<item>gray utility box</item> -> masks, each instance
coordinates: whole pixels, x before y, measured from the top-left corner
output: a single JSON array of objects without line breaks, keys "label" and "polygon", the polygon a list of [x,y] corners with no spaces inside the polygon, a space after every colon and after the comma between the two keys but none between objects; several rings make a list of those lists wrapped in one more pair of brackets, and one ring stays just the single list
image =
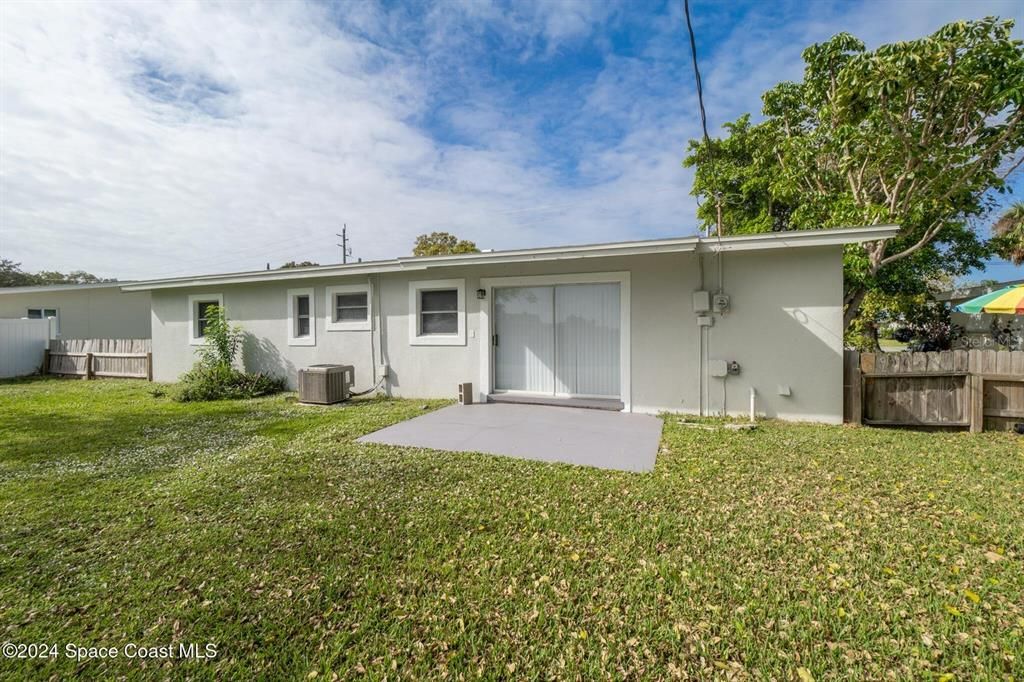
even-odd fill
[{"label": "gray utility box", "polygon": [[349,400],[354,379],[354,367],[346,365],[324,364],[317,364],[299,370],[298,377],[299,401],[303,403],[322,404],[331,404]]}]

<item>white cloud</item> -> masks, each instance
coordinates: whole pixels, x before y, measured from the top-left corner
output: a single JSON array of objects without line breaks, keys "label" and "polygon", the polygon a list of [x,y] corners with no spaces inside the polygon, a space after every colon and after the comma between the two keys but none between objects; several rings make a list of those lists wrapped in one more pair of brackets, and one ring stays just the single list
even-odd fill
[{"label": "white cloud", "polygon": [[[606,29],[621,21],[630,4],[537,1],[503,6],[480,2],[440,3],[420,17],[401,7],[386,13],[370,3],[175,4],[1,3],[0,24],[0,256],[22,261],[28,269],[79,269],[126,278],[259,267],[294,259],[336,262],[333,233],[346,221],[358,255],[371,259],[407,254],[417,233],[444,228],[491,248],[652,237],[693,232],[690,172],[679,167],[687,140],[699,131],[679,8],[649,21],[646,51],[629,55],[605,55],[604,71],[583,81],[536,89],[527,95],[487,67],[488,50],[498,46],[525,66],[557,68],[561,53],[593,44],[607,50]],[[800,76],[799,49],[843,28],[874,42],[922,34],[963,11],[954,4],[864,5],[787,5],[775,19],[755,9],[720,44],[701,51],[713,124],[759,108],[759,93],[780,78]],[[1018,13],[1015,7],[977,4],[971,13]]]}]

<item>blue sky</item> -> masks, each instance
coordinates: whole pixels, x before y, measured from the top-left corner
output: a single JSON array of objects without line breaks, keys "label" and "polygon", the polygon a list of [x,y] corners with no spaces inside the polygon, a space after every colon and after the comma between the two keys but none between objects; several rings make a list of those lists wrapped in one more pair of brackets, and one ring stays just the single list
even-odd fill
[{"label": "blue sky", "polygon": [[[451,0],[435,3],[2,3],[0,12],[0,254],[33,269],[86,269],[102,275],[130,278],[257,268],[290,260],[338,261],[334,233],[347,222],[356,255],[367,259],[409,254],[415,234],[448,230],[490,249],[688,235],[696,231],[690,171],[679,166],[688,140],[700,134],[681,2],[643,2],[522,0],[512,3]],[[759,112],[761,93],[781,79],[799,79],[803,47],[845,30],[870,44],[922,36],[950,20],[994,14],[1024,19],[1020,2],[708,2],[694,1],[693,8],[712,132],[745,111]],[[1007,263],[992,263],[985,277],[1024,277]]]}]

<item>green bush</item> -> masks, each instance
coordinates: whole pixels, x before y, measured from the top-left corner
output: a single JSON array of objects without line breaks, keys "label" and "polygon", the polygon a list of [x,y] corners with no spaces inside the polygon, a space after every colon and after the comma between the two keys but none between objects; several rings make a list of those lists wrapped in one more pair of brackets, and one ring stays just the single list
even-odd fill
[{"label": "green bush", "polygon": [[205,330],[205,342],[200,351],[200,358],[191,370],[181,377],[175,401],[187,402],[253,398],[282,391],[285,387],[285,379],[259,373],[248,373],[234,368],[234,362],[240,345],[241,328],[229,324],[222,307],[213,307],[208,310],[209,321]]},{"label": "green bush", "polygon": [[246,399],[281,392],[285,387],[284,379],[259,373],[247,373],[222,364],[207,365],[201,362],[180,378],[179,390],[174,398],[181,402],[207,401],[229,399]]}]

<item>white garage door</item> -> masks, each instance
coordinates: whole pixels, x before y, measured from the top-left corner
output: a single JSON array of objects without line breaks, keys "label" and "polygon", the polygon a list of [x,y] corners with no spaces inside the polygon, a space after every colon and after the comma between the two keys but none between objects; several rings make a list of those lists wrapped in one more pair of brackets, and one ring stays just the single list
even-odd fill
[{"label": "white garage door", "polygon": [[495,367],[495,388],[500,391],[518,391],[541,395],[620,398],[620,292],[618,283],[596,283],[547,286],[497,288],[494,295]]}]

